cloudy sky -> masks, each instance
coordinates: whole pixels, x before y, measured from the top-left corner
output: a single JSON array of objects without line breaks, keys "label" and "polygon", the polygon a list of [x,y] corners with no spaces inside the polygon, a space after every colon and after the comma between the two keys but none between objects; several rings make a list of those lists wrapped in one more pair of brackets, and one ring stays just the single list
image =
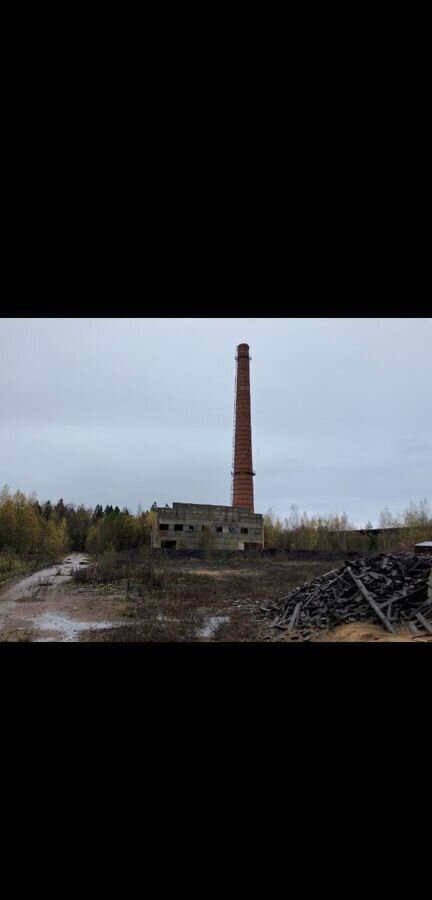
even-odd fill
[{"label": "cloudy sky", "polygon": [[160,506],[173,501],[229,504],[236,344],[246,342],[250,344],[255,502],[255,511],[287,514],[292,502],[312,515],[345,511],[358,526],[376,518],[385,505],[396,513],[413,500],[432,499],[432,319],[253,318],[189,319],[52,319],[1,319],[0,330],[0,486],[7,483],[12,490],[36,491],[40,500],[63,498],[67,502],[148,508],[155,499]]}]

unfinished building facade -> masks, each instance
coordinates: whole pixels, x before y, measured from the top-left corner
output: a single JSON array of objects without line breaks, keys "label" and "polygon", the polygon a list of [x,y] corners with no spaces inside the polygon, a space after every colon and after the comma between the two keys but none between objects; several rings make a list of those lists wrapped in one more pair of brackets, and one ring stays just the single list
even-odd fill
[{"label": "unfinished building facade", "polygon": [[172,507],[158,507],[153,526],[152,544],[154,548],[193,550],[207,548],[218,550],[261,550],[264,546],[264,529],[263,516],[239,507],[182,503],[173,503]]}]

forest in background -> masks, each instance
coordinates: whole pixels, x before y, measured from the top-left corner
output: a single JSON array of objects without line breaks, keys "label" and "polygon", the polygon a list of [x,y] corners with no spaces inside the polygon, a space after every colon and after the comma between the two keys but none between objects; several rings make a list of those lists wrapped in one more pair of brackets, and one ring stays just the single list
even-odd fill
[{"label": "forest in background", "polygon": [[34,493],[27,497],[21,490],[12,494],[6,485],[0,493],[0,579],[58,560],[66,553],[72,551],[85,551],[97,555],[108,549],[116,551],[127,550],[149,545],[154,510],[141,511],[140,507],[135,515],[126,508],[96,505],[94,509],[81,505],[67,504],[61,499],[54,504],[49,500],[41,504]]},{"label": "forest in background", "polygon": [[379,534],[370,521],[361,529],[356,529],[346,514],[323,517],[311,517],[306,513],[300,513],[298,506],[292,504],[290,515],[283,520],[277,517],[271,510],[264,516],[265,528],[265,547],[285,550],[301,550],[377,552],[387,552],[412,550],[414,543],[426,540],[432,540],[432,515],[428,500],[424,499],[418,503],[413,502],[401,513],[393,515],[387,507],[379,514]]},{"label": "forest in background", "polygon": [[[58,560],[66,553],[72,551],[85,551],[95,556],[108,552],[117,552],[151,546],[151,532],[157,503],[145,512],[139,507],[135,515],[126,508],[97,505],[93,508],[66,503],[61,499],[54,503],[49,500],[40,504],[35,493],[27,496],[21,491],[12,493],[6,485],[0,493],[0,581],[12,575]],[[326,517],[310,517],[293,504],[289,516],[282,520],[270,510],[264,517],[265,545],[266,549],[335,551],[386,552],[409,549],[418,541],[432,539],[432,516],[427,499],[417,504],[413,503],[401,514],[393,515],[386,507],[379,516],[379,525],[383,532],[375,534],[371,522],[367,523],[363,531],[355,530],[345,513]]]}]

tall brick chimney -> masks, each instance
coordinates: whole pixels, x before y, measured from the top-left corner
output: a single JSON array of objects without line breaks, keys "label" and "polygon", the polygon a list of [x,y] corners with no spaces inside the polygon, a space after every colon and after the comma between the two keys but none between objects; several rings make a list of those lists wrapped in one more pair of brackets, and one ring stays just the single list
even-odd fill
[{"label": "tall brick chimney", "polygon": [[231,504],[235,507],[243,507],[254,512],[253,479],[252,451],[251,428],[251,412],[249,362],[249,344],[243,343],[238,345],[236,359],[237,363],[234,422],[234,437]]}]

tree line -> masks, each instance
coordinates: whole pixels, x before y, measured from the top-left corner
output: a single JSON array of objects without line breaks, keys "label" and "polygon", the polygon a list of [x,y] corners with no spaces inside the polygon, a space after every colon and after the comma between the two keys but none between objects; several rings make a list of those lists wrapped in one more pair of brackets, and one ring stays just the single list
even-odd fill
[{"label": "tree line", "polygon": [[16,556],[22,559],[30,557],[40,560],[53,560],[70,551],[87,551],[91,553],[102,553],[109,547],[117,551],[137,548],[149,543],[156,504],[149,510],[144,511],[139,507],[135,516],[126,508],[97,505],[93,508],[69,503],[65,504],[62,498],[56,504],[49,501],[40,503],[35,494],[27,496],[19,490],[12,494],[6,485],[0,493],[0,555]]},{"label": "tree line", "polygon": [[[134,515],[129,509],[98,504],[94,508],[70,503],[65,504],[63,500],[39,502],[35,494],[27,496],[20,490],[12,494],[6,485],[0,493],[0,556],[10,560],[14,557],[42,561],[56,560],[69,551],[84,551],[98,555],[108,550],[123,551],[151,545],[151,532],[157,504],[153,503],[149,510],[143,511],[140,506]],[[356,528],[345,513],[323,517],[310,517],[306,512],[300,513],[298,506],[292,505],[288,516],[282,520],[270,510],[264,517],[264,529],[265,547],[286,550],[358,551],[388,552],[409,549],[418,541],[432,540],[432,516],[427,499],[417,503],[411,503],[405,511],[394,516],[387,507],[379,515],[380,534],[376,534],[370,521],[360,530]]]},{"label": "tree line", "polygon": [[425,540],[432,540],[432,515],[427,498],[417,504],[413,502],[401,513],[395,515],[386,507],[379,515],[379,534],[369,520],[362,529],[357,529],[345,513],[323,517],[308,516],[306,512],[300,513],[298,505],[292,504],[289,515],[282,520],[271,509],[264,517],[264,533],[265,547],[286,550],[303,550],[377,552],[388,552],[412,549],[413,544]]}]

